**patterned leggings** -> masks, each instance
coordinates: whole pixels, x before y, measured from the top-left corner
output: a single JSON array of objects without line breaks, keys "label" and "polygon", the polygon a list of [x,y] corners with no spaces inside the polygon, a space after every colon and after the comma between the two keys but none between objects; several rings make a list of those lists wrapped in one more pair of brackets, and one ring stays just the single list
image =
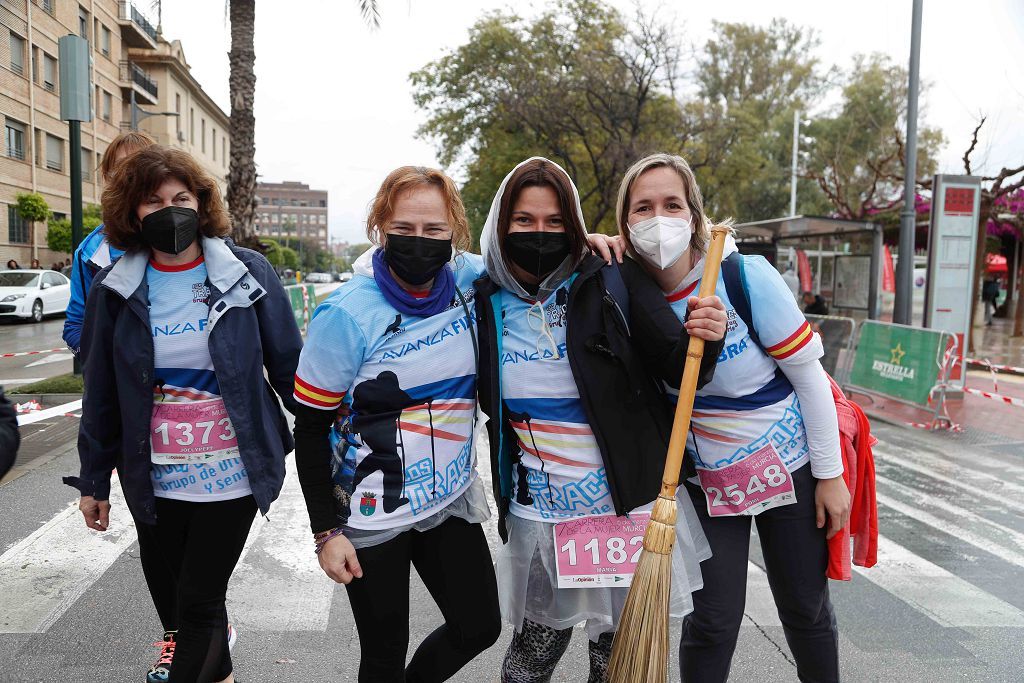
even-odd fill
[{"label": "patterned leggings", "polygon": [[[555,668],[570,642],[572,629],[558,630],[524,619],[521,630],[514,633],[503,662],[501,679],[502,683],[546,683],[550,680]],[[605,683],[614,633],[603,633],[597,642],[588,641],[590,672],[588,683]]]}]

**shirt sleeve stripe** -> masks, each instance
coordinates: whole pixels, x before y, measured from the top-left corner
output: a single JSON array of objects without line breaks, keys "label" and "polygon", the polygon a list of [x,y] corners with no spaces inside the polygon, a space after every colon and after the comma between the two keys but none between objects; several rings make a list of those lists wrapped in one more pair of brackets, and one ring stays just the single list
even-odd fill
[{"label": "shirt sleeve stripe", "polygon": [[339,399],[344,398],[345,392],[334,392],[323,389],[313,385],[305,381],[297,375],[295,377],[295,384],[297,388],[301,387],[306,390],[325,398],[332,399]]},{"label": "shirt sleeve stripe", "polygon": [[340,404],[340,400],[332,403],[322,401],[300,393],[296,390],[293,394],[294,399],[302,404],[316,408],[323,408],[330,409],[338,407]]},{"label": "shirt sleeve stripe", "polygon": [[806,345],[813,337],[813,332],[808,323],[805,322],[798,331],[782,342],[767,349],[769,353],[773,358],[780,359],[786,358],[794,354]]}]

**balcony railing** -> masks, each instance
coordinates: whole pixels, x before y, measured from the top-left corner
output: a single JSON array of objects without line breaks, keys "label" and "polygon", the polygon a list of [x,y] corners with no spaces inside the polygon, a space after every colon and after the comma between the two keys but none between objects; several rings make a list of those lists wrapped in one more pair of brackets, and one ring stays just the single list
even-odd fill
[{"label": "balcony railing", "polygon": [[125,21],[130,20],[146,33],[153,41],[157,41],[157,31],[142,13],[136,8],[132,2],[122,0],[119,4],[120,19]]},{"label": "balcony railing", "polygon": [[54,0],[38,0],[38,3],[43,10],[47,13],[53,16],[55,11],[54,6]]},{"label": "balcony railing", "polygon": [[22,147],[9,146],[7,150],[7,156],[14,159],[21,160],[25,160],[25,155],[24,148]]},{"label": "balcony railing", "polygon": [[158,85],[146,72],[146,71],[133,62],[125,60],[120,62],[121,80],[124,82],[130,82],[138,86],[144,91],[149,94],[156,100],[158,97]]}]

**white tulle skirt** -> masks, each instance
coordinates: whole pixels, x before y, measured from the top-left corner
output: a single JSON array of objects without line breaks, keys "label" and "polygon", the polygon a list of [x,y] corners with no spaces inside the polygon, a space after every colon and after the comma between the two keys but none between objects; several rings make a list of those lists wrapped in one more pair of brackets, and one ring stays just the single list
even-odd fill
[{"label": "white tulle skirt", "polygon": [[[556,571],[554,542],[550,523],[524,519],[510,514],[507,519],[509,540],[498,553],[496,568],[501,611],[504,618],[519,631],[525,619],[559,630],[569,628],[585,621],[589,639],[596,641],[601,634],[616,630],[629,587],[558,588]],[[710,547],[689,497],[681,486],[676,495],[678,510],[672,567],[673,572],[669,614],[675,618],[681,618],[693,610],[691,593],[704,587],[699,563],[711,557]]]}]

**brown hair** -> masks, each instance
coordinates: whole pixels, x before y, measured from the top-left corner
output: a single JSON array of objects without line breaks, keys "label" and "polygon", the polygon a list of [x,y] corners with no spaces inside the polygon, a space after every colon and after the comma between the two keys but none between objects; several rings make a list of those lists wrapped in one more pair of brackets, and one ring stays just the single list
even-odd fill
[{"label": "brown hair", "polygon": [[99,170],[105,182],[109,182],[122,154],[126,157],[136,152],[157,144],[156,140],[146,132],[136,131],[128,131],[117,135],[104,152],[100,163]]},{"label": "brown hair", "polygon": [[471,246],[471,236],[464,206],[459,191],[453,180],[440,170],[418,166],[404,166],[396,169],[387,176],[381,185],[371,205],[366,226],[367,237],[375,245],[382,246],[386,239],[385,226],[392,217],[396,200],[401,194],[422,186],[431,186],[440,190],[448,210],[448,217],[452,233],[452,244],[457,252],[464,252]]},{"label": "brown hair", "polygon": [[[577,212],[577,202],[571,179],[556,165],[544,159],[535,158],[524,163],[513,172],[507,183],[500,201],[497,228],[497,241],[502,245],[509,232],[512,211],[516,201],[523,190],[530,187],[549,187],[554,191],[558,199],[563,222],[570,247],[570,254],[577,263],[587,251],[586,228]],[[512,268],[503,249],[501,254],[506,260],[506,265]]]},{"label": "brown hair", "polygon": [[[629,213],[630,193],[633,185],[638,178],[648,171],[663,167],[672,168],[680,177],[683,184],[687,204],[691,214],[691,221],[693,233],[691,239],[691,248],[700,254],[704,254],[710,241],[710,230],[714,223],[705,215],[702,196],[694,173],[689,165],[682,157],[665,153],[656,153],[639,160],[628,169],[621,182],[616,203],[616,217],[619,234],[625,242],[630,253],[634,253],[628,230],[627,219]],[[727,219],[720,224],[730,227],[733,219]]]},{"label": "brown hair", "polygon": [[127,251],[143,247],[140,235],[141,223],[137,211],[139,206],[168,179],[178,179],[198,198],[200,231],[206,237],[224,237],[231,231],[231,222],[215,180],[203,170],[192,156],[180,150],[154,144],[131,155],[120,164],[102,194],[103,219],[108,240],[114,247]]}]

